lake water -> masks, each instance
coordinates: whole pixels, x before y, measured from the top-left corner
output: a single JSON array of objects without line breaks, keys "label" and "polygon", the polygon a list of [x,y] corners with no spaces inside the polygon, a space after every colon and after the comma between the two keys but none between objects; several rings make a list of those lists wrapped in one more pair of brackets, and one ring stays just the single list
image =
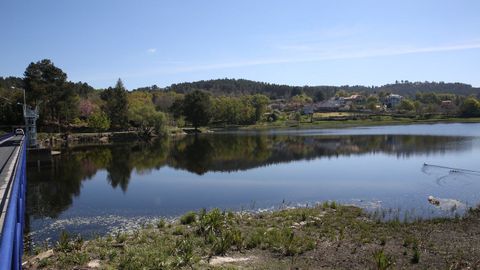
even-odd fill
[{"label": "lake water", "polygon": [[[480,202],[480,148],[480,124],[436,124],[430,125],[389,126],[332,130],[297,130],[229,133],[171,138],[150,143],[134,143],[113,145],[85,146],[66,149],[50,164],[32,165],[28,168],[27,229],[33,242],[38,243],[49,239],[54,241],[62,230],[82,234],[87,238],[96,233],[103,234],[119,228],[133,228],[153,219],[176,217],[190,210],[218,207],[222,209],[258,211],[316,203],[329,200],[358,205],[368,210],[404,218],[452,216]],[[431,205],[427,199],[430,195],[442,201],[441,206]],[[473,171],[459,171],[425,164],[467,169]]]}]

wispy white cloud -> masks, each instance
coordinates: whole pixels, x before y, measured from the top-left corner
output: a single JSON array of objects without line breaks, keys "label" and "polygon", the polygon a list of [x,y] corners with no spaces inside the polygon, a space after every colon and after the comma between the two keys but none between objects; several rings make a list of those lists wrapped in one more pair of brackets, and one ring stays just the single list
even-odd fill
[{"label": "wispy white cloud", "polygon": [[[343,60],[393,56],[413,54],[447,52],[480,49],[480,40],[468,43],[456,44],[447,44],[432,46],[420,46],[386,47],[388,46],[372,48],[356,49],[348,47],[332,50],[319,50],[314,52],[298,53],[294,53],[290,55],[277,57],[263,58],[242,59],[237,61],[231,61],[207,63],[188,63],[188,61],[165,61],[159,62],[157,66],[146,69],[137,69],[126,71],[122,74],[111,75],[112,79],[119,76],[122,78],[138,78],[152,76],[162,74],[179,74],[192,72],[238,68],[267,65],[288,64],[304,63],[319,62],[333,60]],[[94,78],[98,80],[108,78]]]},{"label": "wispy white cloud", "polygon": [[[169,73],[179,73],[209,70],[255,66],[266,65],[295,63],[318,62],[330,60],[357,59],[363,58],[384,57],[402,55],[440,52],[459,51],[475,49],[480,49],[480,41],[476,42],[461,44],[443,45],[419,47],[384,47],[363,49],[351,50],[323,50],[319,49],[316,53],[299,54],[288,57],[278,57],[258,59],[250,59],[237,61],[191,65],[186,65],[164,68],[157,71]],[[304,50],[306,47],[300,47],[299,50]]]},{"label": "wispy white cloud", "polygon": [[146,50],[148,51],[147,52],[152,54],[156,53],[157,49],[155,48],[150,48]]},{"label": "wispy white cloud", "polygon": [[[274,47],[278,46],[279,48],[284,47],[285,49],[289,49],[289,47],[298,47],[302,48],[307,44],[315,43],[319,44],[335,42],[340,42],[363,36],[370,31],[367,27],[360,25],[337,25],[339,26],[324,28],[317,29],[310,31],[288,33],[284,35],[274,37],[271,39]],[[285,45],[285,41],[291,44],[289,45]],[[301,45],[297,45],[299,41],[301,41]]]}]

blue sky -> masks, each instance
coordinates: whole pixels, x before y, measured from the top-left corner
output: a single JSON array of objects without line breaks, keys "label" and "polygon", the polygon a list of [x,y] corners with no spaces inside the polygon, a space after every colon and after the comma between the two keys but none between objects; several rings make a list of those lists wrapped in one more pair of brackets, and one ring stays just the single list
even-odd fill
[{"label": "blue sky", "polygon": [[164,1],[80,0],[74,1],[34,0],[0,0],[0,26],[2,37],[0,44],[0,76],[21,76],[30,62],[48,58],[67,73],[70,80],[87,82],[95,87],[109,87],[120,77],[128,88],[152,85],[166,86],[178,82],[220,78],[240,78],[294,85],[344,85],[348,84],[379,85],[397,80],[463,82],[480,87],[480,1],[474,0],[377,0],[335,0],[330,1],[310,0],[287,1],[277,0],[178,0]]}]

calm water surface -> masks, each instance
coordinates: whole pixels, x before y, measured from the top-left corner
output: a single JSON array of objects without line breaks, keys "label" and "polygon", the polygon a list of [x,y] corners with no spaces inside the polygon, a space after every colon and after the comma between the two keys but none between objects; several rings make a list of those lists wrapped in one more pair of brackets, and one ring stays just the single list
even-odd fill
[{"label": "calm water surface", "polygon": [[[297,130],[212,134],[160,140],[146,144],[135,143],[103,146],[87,146],[64,149],[52,164],[32,165],[28,168],[27,225],[32,241],[38,243],[47,239],[54,240],[62,230],[82,234],[87,238],[95,233],[103,234],[119,228],[132,228],[156,218],[177,216],[189,210],[218,207],[224,209],[243,210],[275,209],[280,207],[302,205],[331,200],[358,205],[372,211],[381,211],[411,218],[418,217],[450,216],[461,212],[467,207],[480,203],[480,174],[474,171],[480,171],[480,124],[437,124],[425,125],[391,126],[332,130]],[[424,166],[424,163],[473,170],[473,172],[454,172],[447,168]],[[426,200],[429,195],[442,199],[442,207],[432,205]]]}]

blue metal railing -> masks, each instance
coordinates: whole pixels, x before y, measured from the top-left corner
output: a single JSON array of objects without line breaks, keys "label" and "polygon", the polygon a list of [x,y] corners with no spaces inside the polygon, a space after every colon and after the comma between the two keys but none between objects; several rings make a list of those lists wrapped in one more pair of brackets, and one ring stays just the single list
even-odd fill
[{"label": "blue metal railing", "polygon": [[23,249],[23,234],[24,226],[25,206],[26,184],[26,143],[27,137],[24,137],[17,162],[11,190],[10,199],[8,203],[2,234],[0,249],[0,269],[12,269],[19,270],[21,269]]}]

